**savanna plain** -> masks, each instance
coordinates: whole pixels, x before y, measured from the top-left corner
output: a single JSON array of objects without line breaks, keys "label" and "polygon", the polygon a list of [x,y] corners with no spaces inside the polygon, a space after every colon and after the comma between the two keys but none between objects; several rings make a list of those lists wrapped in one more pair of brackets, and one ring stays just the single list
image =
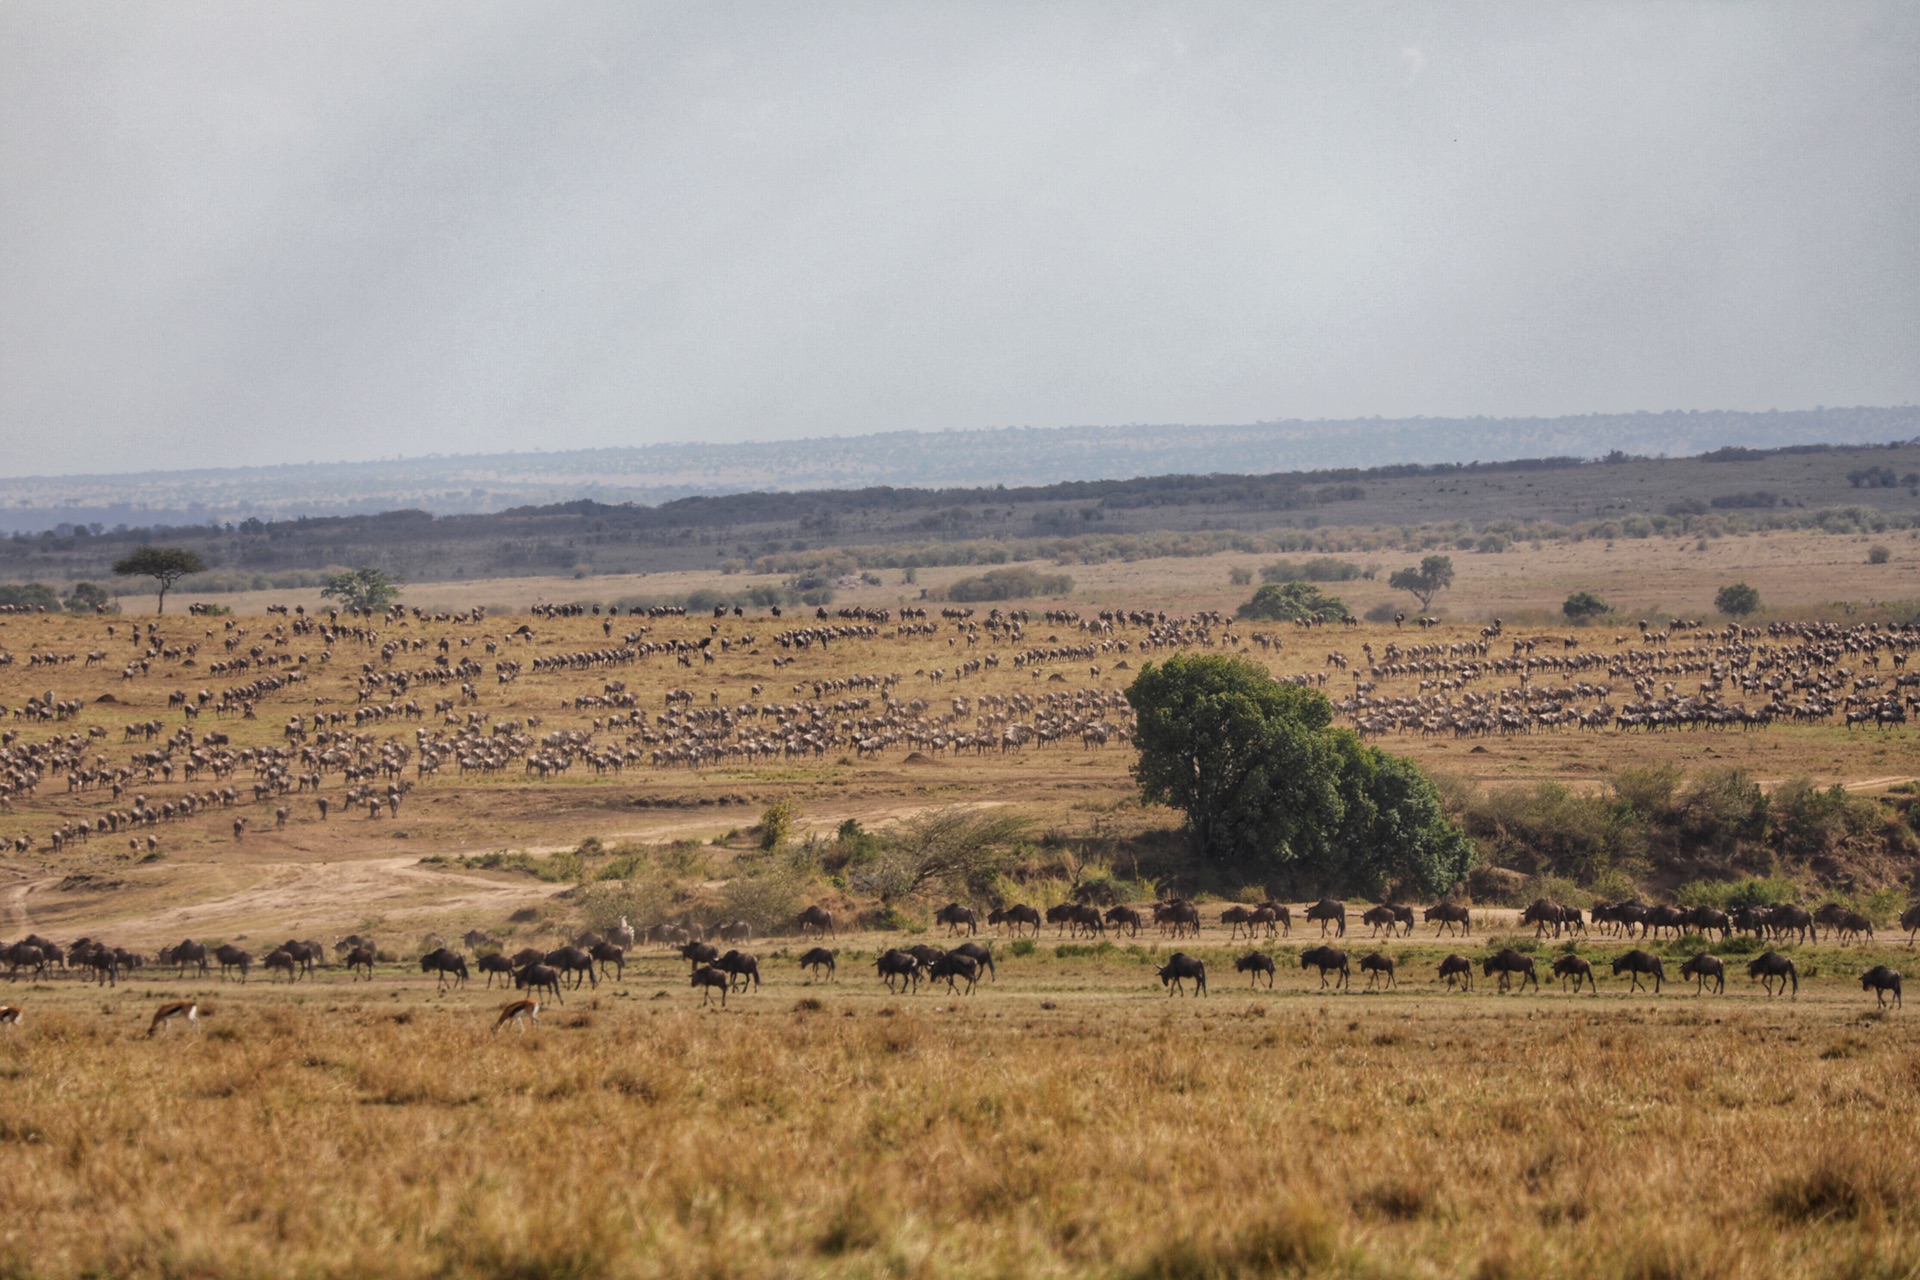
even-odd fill
[{"label": "savanna plain", "polygon": [[[0,617],[0,701],[10,762],[0,892],[4,938],[97,939],[145,960],[103,984],[85,969],[17,970],[0,997],[23,1014],[0,1038],[0,1268],[10,1275],[799,1276],[1908,1276],[1920,1273],[1920,1036],[1858,981],[1868,966],[1911,964],[1898,915],[1911,867],[1831,849],[1805,866],[1746,869],[1812,905],[1832,894],[1876,917],[1874,940],[1536,935],[1517,916],[1547,872],[1525,867],[1462,885],[1473,935],[1372,937],[1353,900],[1345,949],[1394,959],[1396,985],[1325,987],[1299,956],[1321,938],[1299,919],[1303,886],[1232,884],[1185,861],[1177,814],[1138,801],[1124,690],[1141,665],[1179,651],[1234,653],[1345,698],[1495,693],[1517,677],[1491,667],[1518,640],[1596,665],[1532,675],[1541,686],[1600,681],[1614,665],[1693,691],[1730,621],[1711,609],[1716,585],[1745,578],[1771,607],[1743,625],[1885,622],[1910,548],[1873,567],[1851,539],[1811,533],[1464,555],[1440,626],[1311,627],[1232,621],[1252,560],[1231,555],[1083,571],[1072,598],[1001,605],[1028,614],[1015,633],[888,583],[826,609],[706,617],[523,613],[509,582],[411,589],[397,615],[328,619],[315,598],[231,599],[232,614],[161,614]],[[1445,777],[1448,799],[1548,784],[1571,796],[1611,794],[1629,768],[1687,787],[1736,774],[1767,792],[1799,785],[1901,814],[1920,763],[1910,724],[1847,726],[1842,715],[1737,726],[1623,727],[1613,717],[1481,734],[1384,729],[1371,740]],[[726,995],[695,987],[675,946],[641,938],[617,969],[541,1002],[538,1025],[495,1027],[510,991],[480,972],[449,986],[419,968],[424,952],[553,949],[626,918],[633,927],[748,921],[762,982]],[[1010,901],[1147,903],[1179,893],[1200,905],[1199,936],[991,929],[985,910]],[[888,947],[953,944],[932,908],[968,896],[997,962],[977,986],[883,986],[873,962]],[[990,877],[877,887],[916,834],[967,819],[996,834]],[[319,940],[327,959],[310,978],[255,968],[245,983],[162,960],[183,938],[270,953],[281,938]],[[1249,942],[1218,921],[1224,908],[1272,895],[1293,903],[1292,933]],[[1477,961],[1504,946],[1536,958],[1543,985],[1502,993]],[[1668,961],[1663,991],[1637,991],[1609,962],[1636,945]],[[1795,960],[1797,988],[1772,997],[1745,974],[1764,944]],[[1578,628],[1552,616],[1572,588],[1606,593],[1622,614]],[[1172,994],[1155,975],[1175,950],[1206,962],[1210,991]],[[1704,950],[1726,957],[1727,991],[1698,995],[1677,964]],[[1576,995],[1544,971],[1566,953],[1589,958],[1604,980]],[[1432,646],[1447,671],[1387,670],[1387,646]],[[1276,960],[1276,982],[1251,986],[1233,962],[1255,948]],[[835,915],[833,937],[799,936],[794,913],[816,903]],[[1437,981],[1448,953],[1475,960],[1471,992]],[[166,1001],[197,1002],[199,1026],[149,1024]],[[370,977],[340,964],[348,934],[375,947]],[[1371,578],[1337,587],[1358,609],[1393,596]],[[837,952],[833,978],[798,963],[816,945]],[[1651,900],[1681,887],[1643,866]],[[1730,679],[1722,702],[1762,705]]]}]

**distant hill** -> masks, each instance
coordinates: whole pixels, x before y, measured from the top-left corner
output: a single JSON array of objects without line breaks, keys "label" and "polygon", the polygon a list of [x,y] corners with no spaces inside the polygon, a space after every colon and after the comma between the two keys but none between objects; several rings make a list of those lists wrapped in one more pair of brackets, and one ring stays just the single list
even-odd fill
[{"label": "distant hill", "polygon": [[1764,449],[1806,443],[1882,443],[1920,437],[1920,407],[1908,406],[1751,413],[1725,411],[1611,414],[1553,418],[1285,421],[1239,425],[1176,425],[990,429],[722,444],[671,444],[626,448],[425,457],[365,462],[0,479],[0,533],[37,532],[66,524],[136,527],[370,514],[409,507],[442,516],[574,501],[656,504],[696,495],[886,487],[937,489],[1008,487],[1181,474],[1267,474],[1415,463],[1450,463],[1549,457],[1598,458],[1614,451],[1647,456],[1685,456],[1732,445]]}]

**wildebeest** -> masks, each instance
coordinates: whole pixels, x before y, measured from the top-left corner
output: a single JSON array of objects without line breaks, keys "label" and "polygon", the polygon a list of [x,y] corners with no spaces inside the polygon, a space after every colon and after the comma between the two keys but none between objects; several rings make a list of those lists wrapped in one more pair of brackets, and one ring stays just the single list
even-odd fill
[{"label": "wildebeest", "polygon": [[1363,957],[1359,962],[1359,969],[1370,974],[1368,989],[1372,990],[1381,977],[1385,976],[1387,988],[1396,987],[1395,963],[1391,957],[1375,952]]},{"label": "wildebeest", "polygon": [[814,980],[819,980],[819,971],[825,969],[827,981],[834,981],[837,966],[835,952],[825,948],[813,948],[802,955],[798,962],[801,968],[813,971]]},{"label": "wildebeest", "polygon": [[825,908],[816,904],[807,907],[797,914],[796,921],[799,931],[802,935],[825,931],[830,937],[835,934],[834,920],[831,912]]},{"label": "wildebeest", "polygon": [[1716,982],[1716,994],[1724,994],[1725,966],[1723,961],[1709,954],[1702,953],[1689,958],[1681,967],[1679,971],[1682,978],[1693,977],[1696,981],[1696,994],[1703,994],[1705,981],[1710,978]]},{"label": "wildebeest", "polygon": [[990,926],[1005,925],[1013,937],[1022,936],[1025,926],[1031,926],[1035,936],[1039,936],[1042,920],[1040,912],[1032,906],[1025,904],[1016,904],[1010,907],[995,909],[989,913],[988,920]]},{"label": "wildebeest", "polygon": [[374,948],[366,945],[357,946],[347,953],[344,964],[351,976],[357,968],[365,967],[367,980],[372,981],[374,964],[376,958]]},{"label": "wildebeest", "polygon": [[913,989],[917,991],[920,979],[921,964],[916,956],[896,949],[889,949],[875,960],[877,972],[890,990],[895,990],[895,982],[897,978],[904,983],[910,982]]},{"label": "wildebeest", "polygon": [[1920,904],[1908,908],[1899,918],[1899,928],[1909,931],[1909,948],[1914,946],[1916,936],[1920,936]]},{"label": "wildebeest", "polygon": [[1891,992],[1895,1007],[1900,1007],[1902,1003],[1901,984],[1901,975],[1896,971],[1886,966],[1875,966],[1864,973],[1861,980],[1862,990],[1873,990],[1876,994],[1876,1007],[1884,1007],[1887,993]]},{"label": "wildebeest", "polygon": [[[1237,939],[1242,929],[1247,929],[1250,909],[1240,904],[1224,908],[1220,917],[1220,923],[1230,927],[1230,940]],[[1247,930],[1251,938],[1251,929]]]},{"label": "wildebeest", "polygon": [[1458,954],[1450,954],[1441,961],[1438,967],[1438,979],[1444,980],[1450,990],[1454,987],[1456,979],[1462,980],[1465,990],[1471,991],[1473,982],[1472,977],[1472,963],[1469,958]]},{"label": "wildebeest", "polygon": [[209,971],[208,952],[206,946],[191,939],[186,939],[160,954],[160,958],[163,963],[171,963],[177,966],[177,976],[183,976],[186,968],[189,964],[196,965],[201,975],[205,976]]},{"label": "wildebeest", "polygon": [[717,989],[720,993],[723,1007],[725,1007],[728,993],[731,988],[732,976],[711,966],[701,966],[693,970],[690,976],[690,986],[702,989],[702,1002],[705,1007],[710,1001],[713,991]]},{"label": "wildebeest", "polygon": [[977,913],[973,909],[955,902],[938,909],[934,914],[934,920],[938,923],[947,925],[950,937],[964,928],[969,935],[977,933],[978,925]]},{"label": "wildebeest", "polygon": [[1325,938],[1329,924],[1336,926],[1336,936],[1344,937],[1346,926],[1346,908],[1344,903],[1334,899],[1323,899],[1305,910],[1304,917],[1309,922],[1318,921],[1321,926],[1321,937]]},{"label": "wildebeest", "polygon": [[610,941],[595,942],[588,950],[588,954],[600,965],[602,977],[605,975],[609,966],[613,967],[617,980],[624,981],[624,964],[625,948]]},{"label": "wildebeest", "polygon": [[1374,935],[1378,935],[1383,928],[1390,939],[1395,935],[1396,927],[1403,925],[1409,937],[1414,923],[1412,908],[1389,903],[1383,903],[1367,909],[1361,916],[1362,923],[1372,927]]},{"label": "wildebeest", "polygon": [[722,941],[734,943],[750,941],[753,935],[752,924],[743,920],[736,920],[717,925],[713,933]]},{"label": "wildebeest", "polygon": [[1536,929],[1536,937],[1544,935],[1549,927],[1556,938],[1564,929],[1580,928],[1585,924],[1579,909],[1561,906],[1546,899],[1537,899],[1521,913],[1520,924],[1533,924]]},{"label": "wildebeest", "polygon": [[439,987],[444,987],[452,978],[456,985],[464,985],[469,975],[467,964],[463,956],[442,946],[421,957],[420,965],[422,972],[431,972],[437,974]]},{"label": "wildebeest", "polygon": [[1520,974],[1522,991],[1529,982],[1538,988],[1539,984],[1536,967],[1533,958],[1509,948],[1500,950],[1482,961],[1483,976],[1490,977],[1499,974],[1498,990],[1504,992],[1509,991],[1513,975]]},{"label": "wildebeest", "polygon": [[757,989],[761,984],[756,956],[736,950],[729,950],[716,961],[714,967],[728,974],[744,990],[750,982]]},{"label": "wildebeest", "polygon": [[1350,969],[1347,953],[1330,947],[1320,946],[1302,953],[1299,964],[1302,969],[1313,967],[1319,970],[1320,984],[1323,989],[1328,986],[1328,973],[1337,971],[1340,976],[1336,987],[1345,988],[1350,987]]},{"label": "wildebeest", "polygon": [[970,941],[953,948],[949,954],[965,955],[974,960],[977,966],[997,983],[997,972],[990,946]]},{"label": "wildebeest", "polygon": [[1436,923],[1436,936],[1451,932],[1457,925],[1463,935],[1470,936],[1471,914],[1469,908],[1454,902],[1441,902],[1427,909],[1424,913],[1425,922]]},{"label": "wildebeest", "polygon": [[231,970],[238,969],[241,982],[245,982],[253,962],[252,953],[231,944],[222,944],[214,950],[214,958],[220,963],[222,980],[227,979]]},{"label": "wildebeest", "polygon": [[927,968],[928,981],[936,981],[943,978],[948,982],[949,990],[954,991],[956,980],[965,979],[967,994],[973,994],[976,986],[980,968],[979,962],[969,955],[956,950],[937,957]]},{"label": "wildebeest", "polygon": [[1137,936],[1143,922],[1143,917],[1139,911],[1122,903],[1108,908],[1103,917],[1104,922],[1118,932],[1124,929],[1130,936]]},{"label": "wildebeest", "polygon": [[1685,924],[1687,928],[1703,935],[1714,932],[1719,932],[1723,939],[1731,936],[1732,920],[1728,913],[1707,906],[1697,906],[1687,910]]},{"label": "wildebeest", "polygon": [[291,983],[298,980],[298,963],[292,955],[283,948],[275,948],[262,960],[262,966],[270,976],[276,971],[285,971]]},{"label": "wildebeest", "polygon": [[1204,962],[1177,951],[1169,959],[1168,963],[1158,969],[1157,974],[1170,995],[1177,993],[1185,995],[1183,980],[1193,979],[1197,995],[1206,996],[1207,990],[1205,966]]},{"label": "wildebeest", "polygon": [[1153,910],[1156,925],[1176,938],[1186,935],[1198,936],[1201,922],[1198,906],[1188,901],[1177,898],[1171,901],[1154,903]]},{"label": "wildebeest", "polygon": [[1250,927],[1265,924],[1267,928],[1267,936],[1271,938],[1276,935],[1276,929],[1279,934],[1290,936],[1291,926],[1291,910],[1286,905],[1270,901],[1261,904],[1250,912],[1248,922]]},{"label": "wildebeest", "polygon": [[1612,971],[1615,976],[1626,973],[1631,975],[1631,990],[1642,990],[1641,976],[1651,976],[1655,983],[1655,995],[1659,994],[1664,978],[1664,967],[1660,957],[1639,949],[1633,949],[1615,958],[1612,965]]},{"label": "wildebeest", "polygon": [[564,977],[569,974],[573,975],[572,985],[576,990],[584,979],[596,988],[598,980],[595,961],[591,954],[581,948],[569,946],[554,950],[544,955],[543,962],[558,969]]},{"label": "wildebeest", "polygon": [[564,1003],[560,972],[551,966],[536,962],[522,967],[514,973],[515,988],[551,994],[559,1002]]},{"label": "wildebeest", "polygon": [[1767,911],[1766,924],[1776,937],[1783,938],[1793,934],[1799,941],[1818,941],[1812,913],[1794,904],[1780,904]]},{"label": "wildebeest", "polygon": [[1264,973],[1267,977],[1270,990],[1274,984],[1275,966],[1272,956],[1256,951],[1237,958],[1235,962],[1235,971],[1248,973],[1250,977],[1250,987],[1257,986],[1258,977]]},{"label": "wildebeest", "polygon": [[690,962],[691,968],[698,968],[704,965],[709,965],[719,957],[719,949],[708,943],[689,941],[679,948],[680,957]]},{"label": "wildebeest", "polygon": [[1591,986],[1594,996],[1598,994],[1596,977],[1589,961],[1582,957],[1570,954],[1557,957],[1552,966],[1552,973],[1561,980],[1564,992],[1567,987],[1567,979],[1572,978],[1572,992],[1577,995],[1585,983]]},{"label": "wildebeest", "polygon": [[1773,951],[1768,951],[1748,964],[1749,979],[1761,981],[1770,999],[1776,994],[1773,983],[1778,980],[1782,991],[1787,990],[1790,983],[1793,995],[1797,998],[1797,968],[1792,960]]},{"label": "wildebeest", "polygon": [[515,971],[512,961],[502,954],[496,951],[478,957],[477,966],[487,977],[486,985],[490,988],[496,976],[500,976],[504,985]]}]

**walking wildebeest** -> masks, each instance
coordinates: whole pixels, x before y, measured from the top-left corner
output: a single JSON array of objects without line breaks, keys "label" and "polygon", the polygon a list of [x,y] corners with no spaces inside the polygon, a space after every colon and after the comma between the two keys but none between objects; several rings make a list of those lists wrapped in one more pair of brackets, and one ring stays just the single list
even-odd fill
[{"label": "walking wildebeest", "polygon": [[798,914],[796,921],[800,934],[805,935],[811,932],[825,932],[831,936],[835,934],[834,920],[831,912],[818,904],[808,906]]},{"label": "walking wildebeest", "polygon": [[1611,969],[1616,977],[1623,973],[1631,974],[1631,990],[1642,990],[1641,976],[1651,976],[1655,983],[1655,995],[1659,994],[1664,980],[1664,968],[1661,958],[1643,950],[1633,949],[1615,958]]},{"label": "walking wildebeest", "polygon": [[710,966],[702,966],[694,969],[690,977],[690,985],[702,989],[702,1002],[705,1007],[710,1001],[712,992],[717,989],[721,995],[723,1010],[726,1005],[728,992],[731,988],[732,975]]},{"label": "walking wildebeest", "polygon": [[423,956],[420,962],[421,971],[435,973],[438,978],[438,986],[444,987],[452,977],[456,985],[463,985],[469,977],[467,964],[463,956],[442,946]]},{"label": "walking wildebeest", "polygon": [[1258,977],[1263,973],[1267,976],[1270,990],[1274,984],[1275,966],[1272,956],[1256,951],[1237,958],[1235,962],[1235,971],[1250,973],[1250,988],[1257,986]]},{"label": "walking wildebeest", "polygon": [[825,969],[827,981],[834,981],[837,967],[835,953],[831,950],[824,948],[812,948],[801,956],[798,962],[801,968],[813,971],[814,980],[819,980],[819,970]]},{"label": "walking wildebeest", "polygon": [[1470,936],[1471,914],[1469,908],[1453,902],[1443,902],[1427,909],[1424,913],[1425,922],[1436,923],[1436,936],[1451,932],[1457,925],[1463,935]]},{"label": "walking wildebeest", "polygon": [[720,953],[717,947],[703,942],[689,941],[678,948],[681,958],[688,960],[692,968],[708,965],[718,959]]},{"label": "walking wildebeest", "polygon": [[1441,961],[1438,967],[1438,978],[1446,981],[1449,990],[1453,989],[1457,978],[1463,980],[1464,990],[1472,991],[1472,961],[1467,957],[1457,954],[1450,954]]},{"label": "walking wildebeest", "polygon": [[214,956],[220,965],[222,979],[227,980],[230,970],[238,968],[241,982],[245,982],[253,962],[253,957],[250,952],[229,944],[223,944],[215,949]]},{"label": "walking wildebeest", "polygon": [[987,974],[993,982],[997,982],[997,973],[990,946],[970,941],[961,944],[951,950],[950,954],[967,956],[974,960],[981,970]]},{"label": "walking wildebeest", "polygon": [[1557,957],[1552,966],[1552,973],[1562,981],[1563,993],[1567,987],[1567,979],[1571,977],[1573,994],[1578,994],[1581,989],[1583,982],[1591,986],[1593,993],[1597,998],[1597,981],[1590,962],[1579,956],[1570,954]]},{"label": "walking wildebeest", "polygon": [[977,933],[978,925],[977,913],[973,909],[954,902],[942,907],[933,914],[936,923],[947,925],[950,937],[964,928],[969,935]]},{"label": "walking wildebeest", "polygon": [[877,972],[892,992],[896,979],[910,983],[916,992],[920,981],[920,963],[916,956],[896,949],[889,949],[875,960]]},{"label": "walking wildebeest", "polygon": [[598,980],[595,961],[591,954],[581,948],[569,946],[557,949],[545,955],[543,962],[556,968],[564,975],[573,975],[573,986],[576,990],[584,979],[596,989]]},{"label": "walking wildebeest", "polygon": [[624,962],[625,948],[609,941],[600,941],[593,944],[587,951],[593,960],[599,963],[602,976],[605,976],[608,966],[612,966],[618,981],[624,981]]},{"label": "walking wildebeest", "polygon": [[1025,904],[1016,904],[1010,907],[995,909],[989,913],[988,920],[990,926],[1005,925],[1013,937],[1022,937],[1025,926],[1032,926],[1035,937],[1039,936],[1042,920],[1040,912],[1032,906]]},{"label": "walking wildebeest", "polygon": [[1382,903],[1366,910],[1361,917],[1362,923],[1372,927],[1374,937],[1384,928],[1387,937],[1394,937],[1397,926],[1403,926],[1409,937],[1414,923],[1412,908],[1390,903]]},{"label": "walking wildebeest", "polygon": [[357,968],[365,967],[367,980],[372,981],[375,958],[375,950],[370,946],[363,945],[355,947],[346,954],[345,965],[351,977]]},{"label": "walking wildebeest", "polygon": [[1319,971],[1321,988],[1327,988],[1329,972],[1337,971],[1340,976],[1336,987],[1345,988],[1350,987],[1350,968],[1347,954],[1331,947],[1320,946],[1301,953],[1300,968],[1316,967]]},{"label": "walking wildebeest", "polygon": [[187,939],[162,953],[160,958],[163,963],[171,963],[177,966],[177,976],[184,976],[187,965],[191,964],[196,965],[203,978],[209,971],[208,954],[206,945]]},{"label": "walking wildebeest", "polygon": [[1206,974],[1204,962],[1177,951],[1169,959],[1168,963],[1156,972],[1171,996],[1177,992],[1184,996],[1185,990],[1182,984],[1185,979],[1193,979],[1197,994],[1203,996],[1207,994]]},{"label": "walking wildebeest", "polygon": [[1876,1007],[1884,1007],[1887,993],[1891,992],[1895,1008],[1902,1005],[1901,976],[1898,972],[1886,966],[1875,966],[1864,973],[1861,980],[1862,990],[1873,990],[1876,994]]},{"label": "walking wildebeest", "polygon": [[1499,974],[1498,990],[1503,993],[1509,990],[1513,975],[1521,974],[1521,990],[1530,982],[1538,989],[1539,985],[1536,967],[1533,958],[1509,948],[1499,951],[1483,960],[1482,965],[1483,976],[1488,977]]},{"label": "walking wildebeest", "polygon": [[1689,958],[1678,971],[1683,978],[1694,977],[1696,981],[1696,995],[1703,994],[1705,980],[1712,978],[1716,983],[1716,994],[1724,994],[1725,966],[1723,961],[1709,954],[1702,953]]},{"label": "walking wildebeest", "polygon": [[740,989],[745,990],[750,980],[752,985],[757,988],[761,983],[757,960],[753,955],[735,950],[729,950],[715,962],[714,967],[730,975],[732,979],[738,982]]},{"label": "walking wildebeest", "polygon": [[1325,938],[1329,924],[1337,925],[1336,936],[1344,937],[1346,929],[1346,908],[1344,903],[1333,899],[1323,899],[1304,911],[1304,919],[1310,922],[1318,921],[1321,926],[1320,937]]},{"label": "walking wildebeest", "polygon": [[1909,931],[1909,944],[1910,950],[1914,945],[1916,936],[1920,936],[1920,904],[1908,908],[1899,918],[1899,928]]},{"label": "walking wildebeest", "polygon": [[1363,957],[1359,962],[1359,969],[1370,974],[1368,989],[1372,990],[1383,974],[1386,979],[1386,986],[1390,989],[1397,985],[1395,974],[1395,963],[1391,957],[1375,952]]},{"label": "walking wildebeest", "polygon": [[1773,951],[1768,951],[1748,964],[1750,980],[1760,980],[1770,999],[1777,994],[1773,984],[1778,979],[1781,991],[1786,991],[1790,982],[1793,994],[1797,999],[1797,968],[1792,960]]},{"label": "walking wildebeest", "polygon": [[478,968],[487,975],[487,987],[491,987],[496,975],[500,976],[504,985],[514,972],[513,962],[500,953],[496,951],[479,957],[477,963]]},{"label": "walking wildebeest", "polygon": [[559,1003],[564,1003],[560,972],[551,966],[536,962],[518,969],[514,975],[515,986],[519,989],[550,993]]},{"label": "walking wildebeest", "polygon": [[929,982],[943,978],[947,980],[950,992],[954,991],[956,979],[964,979],[966,983],[966,994],[974,994],[980,968],[979,962],[969,955],[964,954],[956,949],[937,958],[926,968]]},{"label": "walking wildebeest", "polygon": [[1139,911],[1127,905],[1115,905],[1104,912],[1103,921],[1118,933],[1123,929],[1131,936],[1137,936],[1143,923],[1143,917]]},{"label": "walking wildebeest", "polygon": [[1772,931],[1775,937],[1784,939],[1790,935],[1803,942],[1818,941],[1812,913],[1794,904],[1779,904],[1768,911],[1766,918],[1767,927]]}]

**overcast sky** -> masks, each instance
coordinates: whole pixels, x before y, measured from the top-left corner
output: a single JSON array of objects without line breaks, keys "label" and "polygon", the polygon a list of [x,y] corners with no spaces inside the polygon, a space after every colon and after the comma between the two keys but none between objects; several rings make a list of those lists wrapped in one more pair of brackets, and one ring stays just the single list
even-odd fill
[{"label": "overcast sky", "polygon": [[123,3],[15,0],[0,5],[0,473],[12,475],[958,427],[1913,403],[1920,395],[1920,4],[1864,4],[939,4]]}]

